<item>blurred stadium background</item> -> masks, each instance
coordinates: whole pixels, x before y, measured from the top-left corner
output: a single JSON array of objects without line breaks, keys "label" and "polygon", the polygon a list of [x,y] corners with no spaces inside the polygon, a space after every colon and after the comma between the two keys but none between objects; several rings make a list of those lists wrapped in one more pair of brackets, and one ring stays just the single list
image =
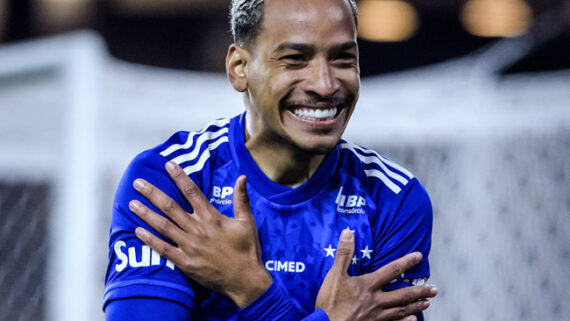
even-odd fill
[{"label": "blurred stadium background", "polygon": [[[434,203],[434,222],[431,282],[439,286],[440,294],[426,314],[429,320],[473,321],[486,320],[568,320],[570,288],[570,102],[570,1],[564,0],[359,0],[362,80],[361,99],[345,137],[373,149],[407,166],[425,183]],[[223,74],[225,50],[231,41],[227,19],[228,0],[0,0],[0,297],[0,319],[17,321],[40,320],[104,320],[101,308],[112,197],[121,172],[135,154],[164,140],[174,131],[199,129],[212,118],[230,116],[243,110],[240,96],[233,92]]]}]

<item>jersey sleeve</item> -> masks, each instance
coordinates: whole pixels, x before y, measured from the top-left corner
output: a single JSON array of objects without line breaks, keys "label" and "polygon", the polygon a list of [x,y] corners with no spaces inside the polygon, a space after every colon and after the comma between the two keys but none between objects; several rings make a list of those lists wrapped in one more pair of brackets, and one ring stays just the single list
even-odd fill
[{"label": "jersey sleeve", "polygon": [[[383,220],[381,229],[375,237],[375,253],[381,253],[374,257],[370,270],[373,271],[407,254],[418,251],[422,253],[423,257],[419,263],[382,288],[383,291],[390,291],[409,286],[424,284],[430,276],[430,272],[428,255],[430,251],[433,215],[432,206],[428,193],[415,177],[410,183],[409,189],[402,190],[403,196],[397,205],[395,210]],[[416,314],[418,321],[424,321],[423,312]]]},{"label": "jersey sleeve", "polygon": [[394,203],[393,210],[382,219],[379,230],[375,236],[375,254],[369,271],[373,271],[407,254],[417,251],[422,253],[423,257],[420,262],[391,283],[384,287],[385,291],[396,289],[404,286],[422,284],[426,281],[430,274],[428,255],[431,247],[432,217],[432,206],[427,192],[418,180],[414,178],[407,189],[401,191],[402,197]]},{"label": "jersey sleeve", "polygon": [[127,168],[118,186],[113,205],[109,244],[109,261],[107,269],[103,309],[112,301],[133,298],[147,298],[171,301],[183,306],[190,311],[194,311],[195,291],[195,284],[175,267],[173,263],[163,258],[139,240],[134,232],[137,227],[141,226],[167,241],[129,209],[129,202],[136,199],[161,215],[164,215],[143,196],[134,189],[133,183],[136,178],[143,178],[156,186],[184,207],[189,207],[173,181],[169,177],[164,167],[166,159],[151,151],[146,151],[136,157]]},{"label": "jersey sleeve", "polygon": [[105,311],[105,315],[106,321],[129,321],[133,320],[142,321],[154,321],[158,320],[179,321],[186,321],[191,320],[191,312],[185,307],[177,303],[170,301],[151,298],[133,298],[129,299],[122,299],[110,301],[107,305]]},{"label": "jersey sleeve", "polygon": [[302,316],[301,314],[295,307],[275,281],[274,281],[266,291],[247,306],[239,311],[240,315],[246,320],[264,320],[268,321],[272,320],[295,321],[329,321],[327,314],[321,309],[316,309],[314,312],[307,316]]}]

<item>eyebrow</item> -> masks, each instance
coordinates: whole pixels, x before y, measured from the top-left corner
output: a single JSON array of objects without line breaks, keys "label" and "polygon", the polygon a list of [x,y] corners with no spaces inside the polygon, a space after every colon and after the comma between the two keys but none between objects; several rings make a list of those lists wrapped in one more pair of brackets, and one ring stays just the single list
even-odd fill
[{"label": "eyebrow", "polygon": [[357,48],[357,43],[353,41],[349,42],[346,42],[332,47],[332,50],[337,51],[343,51],[355,48]]},{"label": "eyebrow", "polygon": [[[303,43],[284,42],[279,44],[275,51],[276,52],[287,50],[294,50],[304,52],[313,52],[317,50],[314,45],[305,44]],[[335,45],[331,48],[333,52],[334,51],[342,51],[352,49],[357,47],[357,43],[353,41],[349,41],[351,42],[346,42],[341,44]]]},{"label": "eyebrow", "polygon": [[284,42],[280,44],[279,44],[275,52],[283,51],[288,50],[294,50],[304,52],[314,52],[315,50],[315,46],[302,43]]}]

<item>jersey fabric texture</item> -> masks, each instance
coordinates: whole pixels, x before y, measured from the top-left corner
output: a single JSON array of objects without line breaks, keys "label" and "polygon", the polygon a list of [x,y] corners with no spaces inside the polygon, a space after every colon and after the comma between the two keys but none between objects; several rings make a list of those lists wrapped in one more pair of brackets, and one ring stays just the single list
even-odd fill
[{"label": "jersey fabric texture", "polygon": [[[431,244],[432,210],[428,194],[418,180],[407,170],[373,151],[342,140],[323,162],[317,172],[305,183],[295,188],[284,186],[270,180],[258,167],[245,147],[244,136],[245,113],[232,118],[213,121],[199,132],[178,132],[163,144],[139,154],[131,163],[124,174],[115,196],[109,243],[109,264],[107,269],[104,308],[111,302],[136,298],[153,298],[176,303],[186,308],[192,320],[301,320],[329,320],[324,311],[314,309],[317,294],[326,274],[334,262],[336,247],[341,231],[350,228],[355,234],[355,253],[348,271],[349,275],[359,275],[371,272],[411,252],[420,251],[424,256],[421,262],[386,286],[384,291],[425,282],[430,273],[428,259]],[[136,178],[144,178],[174,199],[188,212],[192,212],[190,205],[167,174],[164,166],[169,160],[179,164],[203,192],[213,206],[229,217],[233,217],[233,187],[239,175],[246,175],[251,208],[257,224],[264,264],[274,280],[269,289],[244,309],[239,309],[230,299],[204,288],[187,277],[170,262],[161,257],[137,238],[134,231],[139,225],[157,233],[128,209],[128,203],[135,198],[158,213],[161,212],[131,186]]]}]

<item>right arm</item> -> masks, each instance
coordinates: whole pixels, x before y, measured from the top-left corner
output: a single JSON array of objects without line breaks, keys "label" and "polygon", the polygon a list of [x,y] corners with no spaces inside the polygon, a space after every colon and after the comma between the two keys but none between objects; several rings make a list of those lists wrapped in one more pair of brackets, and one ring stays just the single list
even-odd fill
[{"label": "right arm", "polygon": [[[137,226],[144,226],[154,230],[129,209],[130,200],[135,199],[149,207],[155,209],[153,205],[134,189],[132,183],[136,177],[143,177],[157,186],[173,199],[184,205],[185,200],[164,169],[165,159],[159,155],[151,152],[144,152],[136,157],[125,171],[117,189],[113,205],[109,245],[109,260],[106,276],[104,307],[107,321],[114,321],[131,319],[144,320],[152,315],[149,311],[152,307],[163,309],[168,306],[168,314],[158,319],[176,321],[181,320],[188,321],[194,308],[195,295],[195,284],[171,262],[162,257],[139,240],[134,233]],[[131,318],[124,318],[125,314],[129,314]]]}]

